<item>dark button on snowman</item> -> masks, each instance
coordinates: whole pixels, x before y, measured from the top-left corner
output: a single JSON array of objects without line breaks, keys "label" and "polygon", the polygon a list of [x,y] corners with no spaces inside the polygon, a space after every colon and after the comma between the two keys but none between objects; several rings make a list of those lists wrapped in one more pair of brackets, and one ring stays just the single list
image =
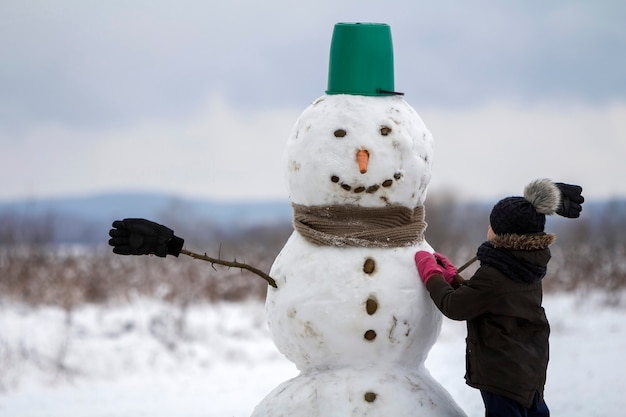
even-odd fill
[{"label": "dark button on snowman", "polygon": [[298,376],[279,385],[255,409],[253,417],[371,416],[376,417],[431,416],[465,416],[442,386],[431,377],[423,364],[440,331],[441,318],[418,277],[413,258],[417,250],[433,250],[423,237],[425,227],[423,205],[431,173],[433,139],[420,117],[394,89],[393,55],[390,28],[385,24],[341,23],[335,26],[331,45],[328,90],[302,113],[291,132],[285,151],[285,164],[290,196],[294,209],[295,230],[276,259],[270,273],[278,287],[268,289],[266,311],[273,339],[278,349],[301,370]]}]

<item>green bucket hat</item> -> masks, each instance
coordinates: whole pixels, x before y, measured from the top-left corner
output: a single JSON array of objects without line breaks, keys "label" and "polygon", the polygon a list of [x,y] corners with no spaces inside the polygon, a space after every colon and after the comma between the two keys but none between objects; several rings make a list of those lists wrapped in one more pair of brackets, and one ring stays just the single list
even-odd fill
[{"label": "green bucket hat", "polygon": [[387,24],[375,23],[337,23],[334,28],[330,50],[329,70],[327,94],[344,94],[374,96],[402,95],[402,93],[394,92],[394,77],[393,48],[390,28]]}]

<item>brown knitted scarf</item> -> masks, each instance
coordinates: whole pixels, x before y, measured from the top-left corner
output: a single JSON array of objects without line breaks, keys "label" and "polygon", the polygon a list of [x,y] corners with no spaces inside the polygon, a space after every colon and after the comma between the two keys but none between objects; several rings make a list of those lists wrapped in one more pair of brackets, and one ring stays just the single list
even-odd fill
[{"label": "brown knitted scarf", "polygon": [[423,232],[427,225],[424,219],[424,209],[422,205],[412,210],[401,206],[392,206],[377,208],[338,205],[326,206],[307,206],[292,204],[294,212],[294,227],[307,241],[320,246],[382,247],[404,247],[423,240]]}]

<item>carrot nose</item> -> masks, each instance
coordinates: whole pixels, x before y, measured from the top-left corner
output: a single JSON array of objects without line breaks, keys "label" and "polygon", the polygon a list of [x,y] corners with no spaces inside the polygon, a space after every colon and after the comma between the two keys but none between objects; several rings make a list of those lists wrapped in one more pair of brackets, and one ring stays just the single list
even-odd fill
[{"label": "carrot nose", "polygon": [[356,158],[359,166],[360,174],[361,172],[363,174],[367,172],[368,163],[369,159],[369,152],[366,150],[362,149],[357,152]]}]

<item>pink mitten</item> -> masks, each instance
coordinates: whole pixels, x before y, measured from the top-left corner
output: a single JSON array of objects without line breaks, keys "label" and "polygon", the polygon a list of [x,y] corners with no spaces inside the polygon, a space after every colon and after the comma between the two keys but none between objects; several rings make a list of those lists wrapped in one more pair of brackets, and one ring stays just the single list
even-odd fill
[{"label": "pink mitten", "polygon": [[450,284],[454,278],[457,274],[457,270],[455,266],[443,255],[436,252],[433,254],[437,262],[443,269],[443,275],[446,282]]},{"label": "pink mitten", "polygon": [[435,257],[431,253],[424,251],[418,251],[415,255],[415,261],[421,280],[426,284],[429,279],[434,275],[444,275],[444,271],[441,266],[437,264]]}]

